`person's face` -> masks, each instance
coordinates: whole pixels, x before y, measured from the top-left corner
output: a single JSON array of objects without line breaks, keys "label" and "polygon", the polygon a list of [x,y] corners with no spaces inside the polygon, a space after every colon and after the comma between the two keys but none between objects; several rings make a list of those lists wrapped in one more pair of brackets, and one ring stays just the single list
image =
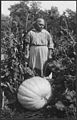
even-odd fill
[{"label": "person's face", "polygon": [[44,20],[40,19],[38,20],[37,21],[37,26],[40,31],[44,28],[44,23],[45,25]]}]

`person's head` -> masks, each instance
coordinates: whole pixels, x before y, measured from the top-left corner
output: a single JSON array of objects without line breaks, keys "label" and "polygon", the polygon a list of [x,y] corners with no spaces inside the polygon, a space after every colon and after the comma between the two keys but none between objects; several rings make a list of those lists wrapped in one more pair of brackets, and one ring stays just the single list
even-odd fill
[{"label": "person's head", "polygon": [[44,27],[45,26],[45,22],[44,19],[40,18],[39,17],[36,21],[37,30],[41,31]]}]

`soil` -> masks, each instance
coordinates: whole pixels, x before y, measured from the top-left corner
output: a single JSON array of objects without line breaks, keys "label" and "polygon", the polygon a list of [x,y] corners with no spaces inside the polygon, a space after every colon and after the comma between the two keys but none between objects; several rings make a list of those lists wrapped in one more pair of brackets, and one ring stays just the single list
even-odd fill
[{"label": "soil", "polygon": [[3,109],[5,110],[0,110],[1,112],[0,116],[0,120],[75,120],[75,119],[69,116],[68,117],[65,115],[66,114],[60,111],[56,111],[56,109],[52,108],[53,109],[49,108],[47,109],[46,107],[41,109],[37,111],[32,111],[22,108],[23,107],[19,104],[16,105],[18,106],[12,105],[14,106],[10,106],[6,108]]}]

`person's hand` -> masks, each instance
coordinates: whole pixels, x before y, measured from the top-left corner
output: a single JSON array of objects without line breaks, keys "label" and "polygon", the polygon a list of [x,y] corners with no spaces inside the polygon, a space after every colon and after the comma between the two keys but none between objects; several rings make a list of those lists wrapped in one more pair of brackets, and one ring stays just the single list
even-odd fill
[{"label": "person's hand", "polygon": [[52,55],[48,55],[48,59],[52,59]]},{"label": "person's hand", "polygon": [[48,59],[52,59],[52,53],[53,53],[51,48],[48,53]]}]

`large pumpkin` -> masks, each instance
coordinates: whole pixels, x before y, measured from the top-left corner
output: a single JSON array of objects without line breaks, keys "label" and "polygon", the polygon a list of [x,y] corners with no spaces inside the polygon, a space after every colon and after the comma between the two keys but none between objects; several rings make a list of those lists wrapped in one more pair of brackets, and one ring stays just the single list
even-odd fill
[{"label": "large pumpkin", "polygon": [[29,79],[28,79],[23,82],[22,83],[19,87],[17,95],[18,99],[18,100],[23,106],[24,107],[28,109],[33,110],[40,109],[41,108],[48,103],[48,101],[52,94],[52,91],[50,83],[44,78],[39,77],[35,76],[36,77],[33,77]]}]

